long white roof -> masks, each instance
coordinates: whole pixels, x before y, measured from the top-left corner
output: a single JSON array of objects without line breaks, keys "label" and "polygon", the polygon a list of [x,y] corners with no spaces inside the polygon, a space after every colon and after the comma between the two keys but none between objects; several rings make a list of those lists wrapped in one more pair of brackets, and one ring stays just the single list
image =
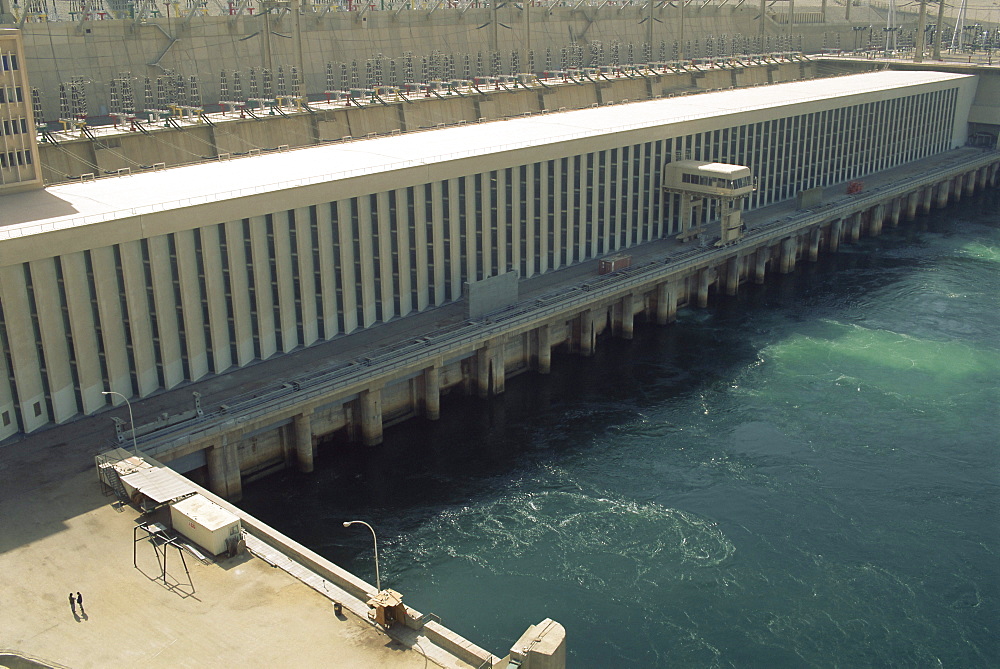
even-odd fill
[{"label": "long white roof", "polygon": [[887,71],[715,92],[547,114],[338,143],[221,162],[212,162],[83,183],[66,184],[0,197],[0,240],[104,221],[119,217],[165,210],[350,177],[516,149],[712,117],[961,79],[971,76],[929,71]]}]

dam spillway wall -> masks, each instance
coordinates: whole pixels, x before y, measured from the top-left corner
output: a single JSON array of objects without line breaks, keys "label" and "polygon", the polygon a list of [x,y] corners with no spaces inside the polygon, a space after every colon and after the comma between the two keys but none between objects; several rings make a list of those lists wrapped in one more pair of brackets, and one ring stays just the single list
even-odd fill
[{"label": "dam spillway wall", "polygon": [[752,222],[751,233],[737,246],[711,250],[695,248],[651,253],[650,259],[614,275],[593,277],[478,320],[460,322],[449,328],[424,331],[330,372],[325,378],[311,377],[257,396],[246,405],[233,405],[195,429],[150,437],[144,448],[186,470],[195,469],[212,491],[238,500],[243,482],[290,465],[309,471],[324,441],[332,437],[350,440],[362,447],[380,444],[384,428],[418,416],[437,419],[442,395],[454,391],[486,398],[504,393],[506,378],[523,373],[548,373],[554,352],[590,356],[604,335],[630,339],[637,319],[665,326],[675,319],[678,306],[704,307],[725,295],[735,295],[744,283],[763,283],[768,274],[783,274],[867,236],[875,236],[930,209],[944,207],[983,188],[1000,187],[1000,155],[967,149],[961,156],[926,169],[912,169],[910,177],[893,179],[860,196],[807,211],[786,210],[787,215],[774,222],[765,211]]}]

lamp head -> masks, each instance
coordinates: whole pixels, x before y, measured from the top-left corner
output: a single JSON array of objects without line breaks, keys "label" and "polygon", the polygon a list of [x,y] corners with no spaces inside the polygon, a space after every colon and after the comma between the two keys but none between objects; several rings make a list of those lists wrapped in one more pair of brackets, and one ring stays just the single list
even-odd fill
[{"label": "lamp head", "polygon": [[344,523],[343,521],[343,525],[346,529],[346,527],[350,527],[352,524],[353,523],[349,521],[345,521]]}]

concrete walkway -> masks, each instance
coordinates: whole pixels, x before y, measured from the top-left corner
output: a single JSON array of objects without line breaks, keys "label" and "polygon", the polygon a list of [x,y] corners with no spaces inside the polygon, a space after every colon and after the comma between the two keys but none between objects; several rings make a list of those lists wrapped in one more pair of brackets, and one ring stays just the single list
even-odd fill
[{"label": "concrete walkway", "polygon": [[[65,477],[54,476],[52,471],[66,472],[65,461],[52,460],[52,470],[39,469],[32,491],[11,494],[9,467],[1,474],[4,481],[0,495],[0,567],[4,584],[0,594],[0,652],[14,650],[54,664],[74,668],[252,666],[423,668],[435,665],[347,611],[336,617],[330,600],[282,570],[247,555],[207,565],[187,556],[190,582],[176,551],[169,552],[167,584],[159,579],[160,569],[152,547],[146,540],[136,544],[138,569],[132,567],[133,529],[138,513],[130,507],[119,513],[110,504],[113,498],[103,496],[93,469]],[[80,591],[84,596],[84,608],[71,609],[67,595]],[[8,464],[8,449],[0,452],[3,463]]]}]

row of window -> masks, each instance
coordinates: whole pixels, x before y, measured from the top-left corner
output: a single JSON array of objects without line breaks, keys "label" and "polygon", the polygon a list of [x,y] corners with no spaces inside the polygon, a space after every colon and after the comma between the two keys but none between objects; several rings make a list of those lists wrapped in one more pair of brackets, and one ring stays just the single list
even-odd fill
[{"label": "row of window", "polygon": [[6,87],[0,86],[0,104],[9,103],[20,103],[24,102],[22,88],[19,86],[10,86]]},{"label": "row of window", "polygon": [[15,71],[19,69],[17,55],[12,53],[0,54],[0,71]]},{"label": "row of window", "polygon": [[8,136],[28,133],[28,126],[26,118],[18,118],[20,119],[3,120],[2,125],[0,125],[0,135],[8,135]]},{"label": "row of window", "polygon": [[0,152],[0,168],[13,168],[18,166],[33,165],[33,160],[31,150],[19,150],[17,151]]}]

